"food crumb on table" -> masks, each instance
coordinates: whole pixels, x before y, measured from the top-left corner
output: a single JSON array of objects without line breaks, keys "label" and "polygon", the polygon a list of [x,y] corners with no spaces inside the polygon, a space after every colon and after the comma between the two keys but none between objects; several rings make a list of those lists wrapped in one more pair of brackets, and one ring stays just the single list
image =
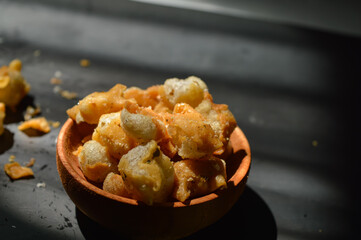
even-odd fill
[{"label": "food crumb on table", "polygon": [[87,59],[81,59],[80,61],[80,65],[83,67],[89,67],[90,65],[90,61]]}]

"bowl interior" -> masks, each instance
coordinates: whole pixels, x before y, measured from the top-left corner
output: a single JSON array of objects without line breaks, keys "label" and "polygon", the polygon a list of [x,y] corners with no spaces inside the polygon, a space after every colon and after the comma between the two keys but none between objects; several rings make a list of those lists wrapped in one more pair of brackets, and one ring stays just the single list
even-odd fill
[{"label": "bowl interior", "polygon": [[[57,147],[58,161],[61,161],[65,168],[74,179],[93,192],[114,200],[133,205],[138,205],[143,204],[136,200],[115,195],[107,192],[103,190],[98,186],[88,181],[81,170],[77,157],[74,153],[82,143],[82,140],[93,132],[95,125],[84,124],[77,124],[69,118],[65,123],[60,131],[58,138]],[[234,152],[226,159],[227,167],[227,186],[232,188],[240,184],[244,184],[247,179],[251,161],[251,156],[249,144],[246,137],[239,127],[237,127],[232,134],[230,138],[231,144]],[[177,202],[155,203],[156,206],[165,206],[180,207],[198,204],[218,197],[225,190],[217,190],[219,191],[200,197],[189,200],[185,202]]]}]

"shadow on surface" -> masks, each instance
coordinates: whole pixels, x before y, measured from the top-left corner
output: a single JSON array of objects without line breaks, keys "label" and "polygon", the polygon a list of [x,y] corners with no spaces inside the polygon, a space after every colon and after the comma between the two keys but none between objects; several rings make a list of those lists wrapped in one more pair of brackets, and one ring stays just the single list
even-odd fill
[{"label": "shadow on surface", "polygon": [[[238,236],[242,235],[241,239],[277,239],[277,226],[273,215],[267,204],[264,201],[257,193],[250,188],[246,186],[243,194],[230,211],[223,217],[220,220],[206,228],[184,239],[186,240],[201,239],[210,236],[226,236],[223,234],[227,232],[227,236]],[[87,240],[104,238],[124,239],[117,234],[111,232],[89,218],[76,207],[76,216],[81,232]]]},{"label": "shadow on surface", "polygon": [[0,137],[0,154],[4,153],[12,147],[14,143],[14,133],[5,128],[3,133]]},{"label": "shadow on surface", "polygon": [[30,95],[26,95],[20,102],[16,107],[16,110],[13,110],[8,107],[6,109],[6,116],[4,122],[4,124],[17,123],[25,120],[23,114],[28,106],[30,106],[35,107],[34,102],[34,97]]}]

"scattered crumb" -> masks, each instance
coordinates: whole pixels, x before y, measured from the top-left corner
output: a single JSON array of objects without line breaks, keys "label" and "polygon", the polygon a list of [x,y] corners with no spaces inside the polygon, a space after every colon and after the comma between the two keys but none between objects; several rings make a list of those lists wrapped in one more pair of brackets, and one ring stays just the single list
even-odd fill
[{"label": "scattered crumb", "polygon": [[10,163],[14,162],[14,161],[16,157],[15,155],[10,155],[8,160]]},{"label": "scattered crumb", "polygon": [[63,97],[70,100],[75,99],[79,96],[78,95],[76,92],[71,92],[67,90],[63,90],[59,85],[57,85],[53,88],[53,92],[57,94],[59,94]]},{"label": "scattered crumb", "polygon": [[54,128],[58,128],[60,126],[60,122],[58,121],[51,121],[51,120],[47,122]]},{"label": "scattered crumb", "polygon": [[50,127],[47,120],[43,117],[37,117],[39,118],[34,118],[23,122],[23,123],[18,126],[18,129],[22,131],[29,129],[34,129],[44,133],[46,133],[50,132]]},{"label": "scattered crumb", "polygon": [[41,113],[41,110],[39,106],[35,106],[37,107],[35,108],[31,106],[28,106],[26,109],[26,111],[24,115],[24,119],[26,120],[30,120],[33,117]]},{"label": "scattered crumb", "polygon": [[56,85],[55,87],[54,85],[53,91],[55,94],[59,94],[62,90],[62,88],[60,86]]},{"label": "scattered crumb", "polygon": [[29,161],[30,162],[28,162],[24,165],[27,167],[32,167],[35,163],[36,159],[35,158],[31,158]]},{"label": "scattered crumb", "polygon": [[88,67],[90,65],[90,61],[87,59],[81,59],[80,61],[80,65],[83,67]]},{"label": "scattered crumb", "polygon": [[50,83],[54,85],[58,85],[62,84],[62,80],[60,78],[54,77],[50,79]]},{"label": "scattered crumb", "polygon": [[44,182],[40,182],[36,184],[36,187],[39,188],[45,188],[46,187],[46,183]]},{"label": "scattered crumb", "polygon": [[324,231],[321,229],[319,229],[318,232],[321,233]]},{"label": "scattered crumb", "polygon": [[33,53],[34,58],[35,57],[39,57],[41,55],[41,51],[39,50],[35,50]]},{"label": "scattered crumb", "polygon": [[13,180],[15,180],[23,178],[33,177],[34,175],[33,171],[29,167],[25,167],[21,166],[18,162],[13,161],[13,162],[5,164],[4,167],[4,169],[7,175]]},{"label": "scattered crumb", "polygon": [[317,140],[313,140],[312,142],[312,146],[315,147],[319,146],[318,145],[318,141]]},{"label": "scattered crumb", "polygon": [[54,73],[54,77],[56,78],[60,78],[62,76],[62,72],[58,70]]},{"label": "scattered crumb", "polygon": [[61,96],[65,98],[70,100],[72,99],[76,99],[78,96],[79,95],[75,92],[71,92],[67,90],[64,90],[60,92]]}]

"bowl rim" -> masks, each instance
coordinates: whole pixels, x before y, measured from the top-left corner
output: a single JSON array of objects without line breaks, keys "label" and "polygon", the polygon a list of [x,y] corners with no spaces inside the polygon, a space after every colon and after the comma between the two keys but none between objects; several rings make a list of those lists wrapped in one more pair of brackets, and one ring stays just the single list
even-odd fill
[{"label": "bowl rim", "polygon": [[[144,205],[144,203],[134,199],[124,197],[109,193],[94,185],[83,178],[76,172],[70,163],[66,161],[67,157],[65,143],[66,145],[67,134],[76,122],[69,118],[63,125],[58,135],[56,147],[57,157],[57,161],[61,161],[61,162],[64,167],[73,178],[86,188],[97,194],[115,201],[127,204],[134,205]],[[234,153],[240,150],[245,150],[246,154],[243,158],[241,163],[237,169],[234,173],[232,177],[227,180],[227,187],[231,184],[235,186],[239,185],[245,177],[248,177],[248,173],[250,168],[251,162],[251,152],[248,140],[242,130],[237,126],[234,131],[237,135],[240,140],[242,146],[238,146],[239,148],[234,149]],[[193,205],[201,204],[208,201],[214,200],[220,196],[217,191],[206,195],[188,200],[184,202],[177,201],[173,202],[157,203],[153,203],[152,207],[185,207]],[[58,167],[58,173],[60,173]],[[231,140],[232,142],[232,135]]]}]

